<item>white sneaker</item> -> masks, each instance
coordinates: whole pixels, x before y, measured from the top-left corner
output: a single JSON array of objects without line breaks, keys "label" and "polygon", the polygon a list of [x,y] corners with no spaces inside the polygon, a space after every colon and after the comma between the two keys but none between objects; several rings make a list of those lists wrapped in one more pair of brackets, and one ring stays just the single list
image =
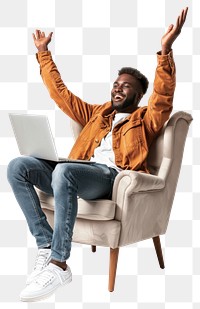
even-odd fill
[{"label": "white sneaker", "polygon": [[26,283],[27,285],[31,283],[34,278],[47,266],[50,260],[51,253],[51,249],[39,249],[38,252],[38,254],[36,258],[35,265],[33,271],[28,277]]},{"label": "white sneaker", "polygon": [[57,288],[61,286],[71,282],[72,280],[72,275],[69,267],[68,265],[65,271],[61,268],[51,263],[27,286],[21,293],[20,296],[21,301],[31,302],[36,301],[38,301],[50,296],[50,295],[54,293]]}]

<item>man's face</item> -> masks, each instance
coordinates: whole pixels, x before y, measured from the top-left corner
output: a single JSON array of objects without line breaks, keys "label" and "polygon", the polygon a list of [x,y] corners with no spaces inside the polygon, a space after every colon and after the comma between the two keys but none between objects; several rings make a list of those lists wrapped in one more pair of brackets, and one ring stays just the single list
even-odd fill
[{"label": "man's face", "polygon": [[111,91],[111,100],[113,108],[118,112],[130,112],[136,108],[142,96],[142,88],[140,82],[134,77],[129,74],[121,74],[116,80],[113,85],[113,89]]}]

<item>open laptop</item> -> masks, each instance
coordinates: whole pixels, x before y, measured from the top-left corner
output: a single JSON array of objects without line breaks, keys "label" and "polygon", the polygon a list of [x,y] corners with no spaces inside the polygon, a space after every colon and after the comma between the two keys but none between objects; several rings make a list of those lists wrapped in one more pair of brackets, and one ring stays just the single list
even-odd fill
[{"label": "open laptop", "polygon": [[30,156],[42,159],[59,162],[71,162],[92,164],[94,162],[86,160],[74,160],[66,158],[59,158],[57,152],[54,140],[50,126],[47,116],[43,115],[35,115],[23,114],[9,113],[9,116],[21,156],[22,155]]}]

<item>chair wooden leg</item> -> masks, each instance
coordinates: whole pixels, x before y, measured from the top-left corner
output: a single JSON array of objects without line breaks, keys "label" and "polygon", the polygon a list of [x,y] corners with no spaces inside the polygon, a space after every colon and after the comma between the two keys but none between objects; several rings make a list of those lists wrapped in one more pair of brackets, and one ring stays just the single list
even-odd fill
[{"label": "chair wooden leg", "polygon": [[114,291],[115,280],[116,276],[117,264],[118,260],[119,248],[115,248],[115,249],[110,248],[110,257],[109,274],[109,282],[108,289],[110,292]]},{"label": "chair wooden leg", "polygon": [[154,245],[156,252],[159,263],[161,269],[164,269],[165,267],[163,257],[161,245],[160,241],[160,237],[158,236],[154,237],[153,238]]},{"label": "chair wooden leg", "polygon": [[91,248],[92,252],[96,252],[96,246],[92,245],[91,244]]}]

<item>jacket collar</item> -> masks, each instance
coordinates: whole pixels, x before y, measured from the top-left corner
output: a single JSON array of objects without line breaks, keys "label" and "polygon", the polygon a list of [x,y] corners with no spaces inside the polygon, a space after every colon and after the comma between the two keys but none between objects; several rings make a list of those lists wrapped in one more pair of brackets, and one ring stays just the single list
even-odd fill
[{"label": "jacket collar", "polygon": [[[142,106],[144,107],[138,107],[135,111],[135,108],[130,115],[126,119],[126,121],[139,119],[143,118],[144,115],[147,109],[147,106]],[[104,107],[102,115],[105,118],[110,118],[114,119],[116,112],[116,110],[113,110],[112,103],[113,102],[108,102],[103,105],[103,107]]]}]

